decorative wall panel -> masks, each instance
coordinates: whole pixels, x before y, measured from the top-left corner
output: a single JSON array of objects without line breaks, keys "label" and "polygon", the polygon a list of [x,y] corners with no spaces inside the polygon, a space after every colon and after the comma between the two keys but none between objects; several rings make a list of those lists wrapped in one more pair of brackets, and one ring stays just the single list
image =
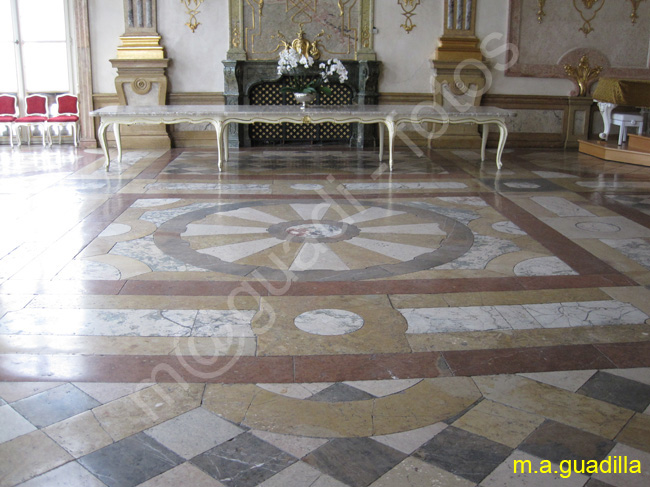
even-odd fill
[{"label": "decorative wall panel", "polygon": [[376,56],[373,49],[373,30],[374,0],[230,0],[230,16],[231,46],[228,59],[268,60],[277,59],[280,50],[284,47],[282,41],[290,42],[302,28],[308,39],[316,41],[325,58],[354,59],[375,60]]},{"label": "decorative wall panel", "polygon": [[508,41],[516,46],[518,52],[512,53],[511,65],[506,74],[510,76],[525,76],[565,78],[564,64],[576,65],[585,53],[592,64],[603,66],[602,76],[627,77],[649,77],[650,2],[635,3],[630,0],[597,0],[592,2],[560,0],[510,0]]}]

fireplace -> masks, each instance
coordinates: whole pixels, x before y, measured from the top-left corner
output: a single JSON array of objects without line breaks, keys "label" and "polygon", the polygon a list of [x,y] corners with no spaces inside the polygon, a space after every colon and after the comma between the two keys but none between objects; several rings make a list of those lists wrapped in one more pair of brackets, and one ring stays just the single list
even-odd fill
[{"label": "fireplace", "polygon": [[[261,124],[231,126],[229,134],[229,147],[246,147],[258,145],[298,142],[308,143],[345,142],[356,148],[370,147],[376,144],[376,127],[357,124],[341,124],[304,125],[282,124],[273,125]],[[277,75],[277,62],[273,60],[223,60],[224,68],[226,105],[267,105],[294,104],[293,96],[289,93],[282,93],[280,89],[288,83],[287,78]],[[333,105],[355,104],[360,105],[376,105],[378,101],[378,81],[381,63],[377,61],[342,61],[348,71],[348,81],[342,84],[336,83],[331,84],[333,95],[320,95],[314,104]]]}]

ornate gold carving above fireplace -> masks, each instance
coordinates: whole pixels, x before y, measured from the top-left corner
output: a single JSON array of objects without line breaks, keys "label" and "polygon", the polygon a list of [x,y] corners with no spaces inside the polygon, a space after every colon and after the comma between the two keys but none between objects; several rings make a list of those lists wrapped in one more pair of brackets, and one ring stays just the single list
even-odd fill
[{"label": "ornate gold carving above fireplace", "polygon": [[283,49],[287,41],[286,34],[303,30],[305,37],[318,42],[318,48],[325,57],[337,57],[342,59],[375,60],[373,33],[374,0],[286,0],[267,2],[263,0],[229,0],[230,31],[231,47],[228,53],[228,60],[267,60],[276,59],[279,51]]}]

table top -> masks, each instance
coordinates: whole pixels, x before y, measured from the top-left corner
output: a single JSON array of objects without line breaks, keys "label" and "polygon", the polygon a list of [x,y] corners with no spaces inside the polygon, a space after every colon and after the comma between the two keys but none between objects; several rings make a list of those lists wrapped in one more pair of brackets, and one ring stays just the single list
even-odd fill
[{"label": "table top", "polygon": [[513,116],[511,111],[494,107],[469,107],[465,109],[455,110],[427,104],[418,105],[330,105],[308,106],[305,110],[295,105],[173,105],[151,106],[108,106],[91,112],[91,116],[104,117],[155,117],[170,118],[195,117],[216,118],[258,116],[278,117],[283,116],[289,117],[302,116],[316,117],[351,116],[374,116],[386,118],[415,119],[425,117],[433,117],[442,119],[451,118],[477,117],[498,118]]}]

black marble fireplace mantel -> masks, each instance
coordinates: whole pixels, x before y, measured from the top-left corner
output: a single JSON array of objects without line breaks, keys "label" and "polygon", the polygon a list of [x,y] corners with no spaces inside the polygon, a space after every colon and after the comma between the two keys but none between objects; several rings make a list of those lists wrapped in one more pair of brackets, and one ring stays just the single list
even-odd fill
[{"label": "black marble fireplace mantel", "polygon": [[[225,84],[224,93],[227,105],[247,105],[251,104],[250,94],[253,87],[261,83],[278,82],[283,78],[277,72],[277,62],[273,60],[223,60]],[[363,105],[377,105],[379,96],[378,89],[378,84],[381,62],[377,61],[363,61],[347,60],[342,62],[348,71],[348,79],[345,83],[352,93],[351,100],[352,104]],[[355,124],[350,142],[353,147],[360,148],[376,145],[375,127]],[[242,147],[251,145],[247,127],[233,125],[228,136],[230,147]]]}]

